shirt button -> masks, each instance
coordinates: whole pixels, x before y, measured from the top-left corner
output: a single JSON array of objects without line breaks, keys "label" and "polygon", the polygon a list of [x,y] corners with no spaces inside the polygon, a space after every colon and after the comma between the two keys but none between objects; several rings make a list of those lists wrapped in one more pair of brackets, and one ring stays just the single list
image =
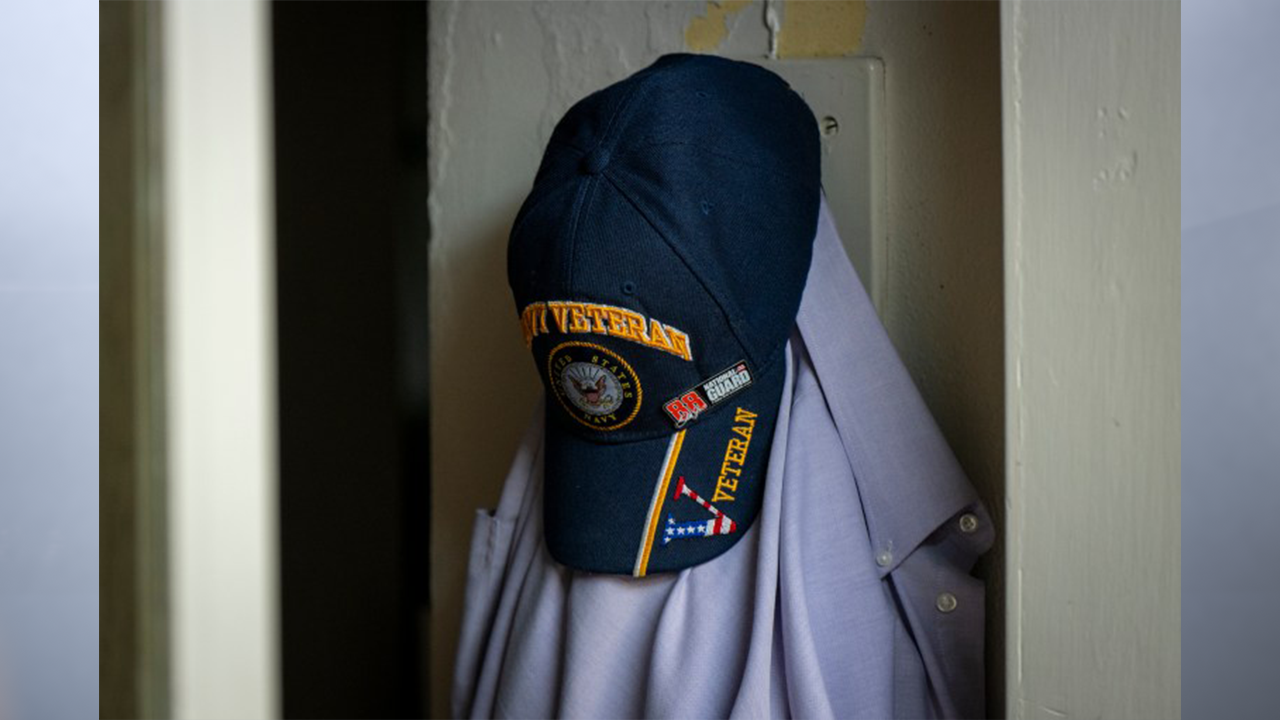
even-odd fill
[{"label": "shirt button", "polygon": [[949,613],[955,610],[957,606],[957,599],[952,593],[944,592],[937,596],[936,601],[936,606],[939,611],[943,613]]},{"label": "shirt button", "polygon": [[959,518],[959,527],[962,532],[967,533],[973,533],[979,525],[977,516],[971,513],[966,513]]},{"label": "shirt button", "polygon": [[892,564],[893,558],[892,553],[886,550],[877,554],[876,559],[877,564],[882,567],[886,567]]}]

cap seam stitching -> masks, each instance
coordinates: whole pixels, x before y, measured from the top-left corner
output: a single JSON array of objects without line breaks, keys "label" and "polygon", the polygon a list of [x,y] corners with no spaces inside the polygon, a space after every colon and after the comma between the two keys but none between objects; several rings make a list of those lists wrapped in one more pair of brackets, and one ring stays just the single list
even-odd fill
[{"label": "cap seam stitching", "polygon": [[567,288],[572,295],[574,285],[574,277],[573,266],[576,255],[577,236],[581,217],[584,211],[587,197],[594,183],[589,181],[580,186],[575,194],[574,204],[569,235],[569,251],[566,263]]},{"label": "cap seam stitching", "polygon": [[590,202],[599,183],[599,177],[592,177],[583,185],[575,207],[572,226],[570,234],[570,243],[567,272],[567,288],[571,295],[576,295],[576,267],[577,247],[579,243],[579,230],[581,226],[581,220],[586,211],[586,207]]},{"label": "cap seam stitching", "polygon": [[[575,274],[577,250],[579,240],[578,233],[581,218],[604,169],[587,183],[587,190],[579,199],[579,203],[574,212],[570,236],[568,266],[568,288],[572,291],[576,291],[576,278]],[[611,146],[607,144],[611,139],[610,134],[619,121],[627,112],[643,85],[643,78],[633,86],[628,88],[625,95],[609,118],[604,128],[599,135],[595,143],[579,161],[580,162],[587,156],[603,147],[609,147],[610,152],[617,147],[616,140]]]},{"label": "cap seam stitching", "polygon": [[612,185],[627,202],[645,221],[654,232],[696,280],[702,289],[713,301],[724,317],[740,347],[750,355],[749,347],[744,341],[737,321],[728,310],[719,295],[710,289],[704,277],[695,269],[690,261],[666,236],[656,225],[646,212],[632,199],[627,191],[609,174],[601,174]]},{"label": "cap seam stitching", "polygon": [[574,143],[558,138],[553,137],[548,140],[548,145],[558,145],[578,152],[584,154],[585,154],[589,151]]},{"label": "cap seam stitching", "polygon": [[736,156],[709,149],[699,144],[685,141],[665,141],[634,146],[628,148],[620,154],[618,158],[624,158],[633,153],[657,147],[672,146],[682,146],[687,147],[694,151],[725,159],[743,166],[773,173],[786,179],[812,187],[816,185],[820,187],[821,183],[812,183],[796,176],[768,166],[743,160]]}]

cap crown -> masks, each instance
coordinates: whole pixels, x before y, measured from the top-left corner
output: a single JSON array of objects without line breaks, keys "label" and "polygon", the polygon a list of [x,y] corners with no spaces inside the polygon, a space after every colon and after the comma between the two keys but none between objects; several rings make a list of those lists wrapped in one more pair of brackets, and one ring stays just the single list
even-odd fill
[{"label": "cap crown", "polygon": [[[742,360],[757,374],[779,363],[797,311],[810,262],[820,198],[819,142],[815,119],[800,97],[779,77],[758,66],[710,56],[668,54],[644,70],[575,104],[555,128],[531,191],[517,217],[508,248],[508,278],[541,376],[561,402],[548,402],[552,415],[575,433],[600,442],[629,441],[672,432],[672,420],[662,409],[667,400]],[[603,392],[614,411],[595,415],[574,408]],[[597,391],[592,368],[568,365],[594,362],[611,369]]]}]

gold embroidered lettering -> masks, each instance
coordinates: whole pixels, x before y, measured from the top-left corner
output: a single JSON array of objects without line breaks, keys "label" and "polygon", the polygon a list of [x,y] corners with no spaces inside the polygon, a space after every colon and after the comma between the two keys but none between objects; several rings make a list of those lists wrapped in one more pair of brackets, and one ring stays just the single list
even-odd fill
[{"label": "gold embroidered lettering", "polygon": [[552,314],[559,332],[564,333],[570,332],[567,322],[568,310],[567,303],[561,302],[548,302],[547,305]]},{"label": "gold embroidered lettering", "polygon": [[568,306],[569,310],[570,324],[570,332],[579,333],[587,333],[591,332],[591,326],[585,315],[582,303],[570,303]]},{"label": "gold embroidered lettering", "polygon": [[656,320],[651,320],[650,323],[649,337],[651,346],[667,352],[672,352],[672,348],[662,324]]},{"label": "gold embroidered lettering", "polygon": [[603,306],[591,304],[584,305],[584,313],[594,321],[592,332],[599,334],[607,334],[607,327],[605,323],[606,315],[606,308]]},{"label": "gold embroidered lettering", "polygon": [[686,334],[668,325],[665,328],[670,339],[671,349],[672,353],[687,360],[692,360],[691,352],[689,346],[689,339]]},{"label": "gold embroidered lettering", "polygon": [[629,328],[624,314],[616,308],[608,307],[607,312],[609,323],[609,334],[615,336],[630,339],[628,332]]},{"label": "gold embroidered lettering", "polygon": [[757,415],[743,408],[737,408],[732,432],[740,437],[731,437],[727,444],[714,494],[711,502],[732,502],[737,491],[738,484],[747,455]]},{"label": "gold embroidered lettering", "polygon": [[526,307],[521,315],[521,326],[523,338],[527,348],[531,346],[532,340],[537,333],[537,312],[542,303],[535,303]]},{"label": "gold embroidered lettering", "polygon": [[651,344],[645,328],[646,322],[644,316],[634,312],[623,310],[626,316],[630,338],[645,345]]},{"label": "gold embroidered lettering", "polygon": [[[688,361],[693,359],[688,335],[676,328],[632,310],[608,305],[567,301],[541,301],[528,304],[521,312],[520,319],[522,335],[527,346],[531,346],[533,338],[555,331],[561,333],[590,333],[613,336],[669,353]],[[547,322],[549,313],[553,322]]]}]

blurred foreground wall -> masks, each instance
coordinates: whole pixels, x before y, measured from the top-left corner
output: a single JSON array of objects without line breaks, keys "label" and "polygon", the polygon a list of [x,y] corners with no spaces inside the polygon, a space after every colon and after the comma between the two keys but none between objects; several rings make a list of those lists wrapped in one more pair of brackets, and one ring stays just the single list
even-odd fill
[{"label": "blurred foreground wall", "polygon": [[81,52],[96,42],[97,12],[65,1],[7,4],[0,30],[0,182],[0,716],[22,719],[92,717],[97,702],[99,431],[97,194],[99,141],[93,120],[97,113],[96,66]]}]

